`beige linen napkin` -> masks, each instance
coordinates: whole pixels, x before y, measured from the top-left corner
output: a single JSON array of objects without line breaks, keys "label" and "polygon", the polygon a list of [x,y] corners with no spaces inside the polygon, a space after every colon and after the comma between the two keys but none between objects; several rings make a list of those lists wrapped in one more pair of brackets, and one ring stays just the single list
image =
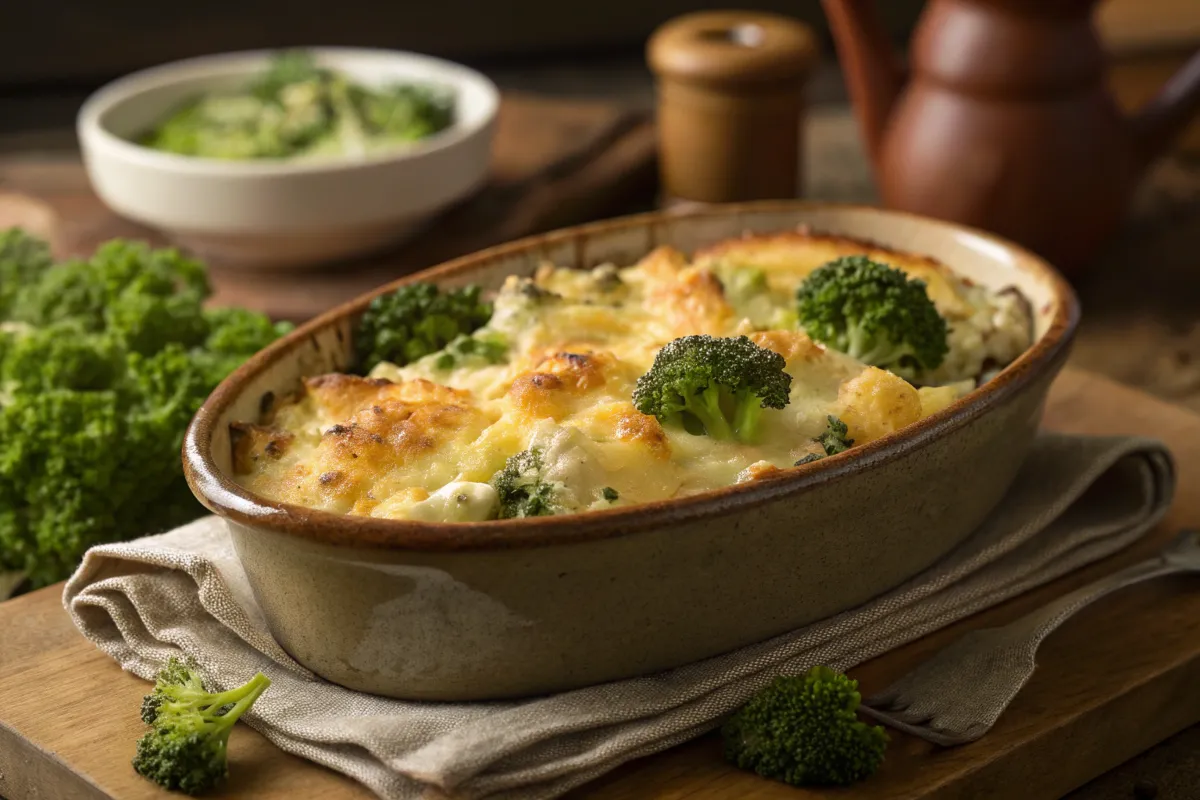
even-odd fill
[{"label": "beige linen napkin", "polygon": [[211,516],[166,534],[92,549],[65,589],[64,602],[79,630],[128,670],[149,679],[168,656],[182,652],[196,659],[209,683],[221,690],[240,684],[260,669],[274,681],[246,719],[280,748],[351,776],[385,798],[459,797],[552,798],[631,759],[657,752],[708,731],[776,675],[799,673],[820,662],[843,670],[1130,545],[1162,518],[1174,492],[1174,466],[1161,442],[1137,438],[1103,438],[1040,436],[1014,485],[989,520],[950,556],[917,578],[859,608],[765,642],[667,672],[520,702],[444,704],[399,701],[351,691],[324,681],[297,664],[271,638],[221,521]]}]

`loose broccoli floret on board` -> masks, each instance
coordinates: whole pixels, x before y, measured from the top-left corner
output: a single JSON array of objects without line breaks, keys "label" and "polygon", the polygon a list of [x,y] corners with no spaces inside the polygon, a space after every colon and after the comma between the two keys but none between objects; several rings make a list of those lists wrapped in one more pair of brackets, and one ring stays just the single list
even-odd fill
[{"label": "loose broccoli floret on board", "polygon": [[491,483],[498,493],[500,506],[499,515],[500,519],[554,515],[562,510],[557,497],[562,488],[559,483],[547,480],[544,474],[545,466],[540,449],[533,448],[516,454],[508,458],[504,467],[493,476]]},{"label": "loose broccoli floret on board", "polygon": [[649,371],[639,378],[632,398],[638,410],[668,423],[680,424],[693,433],[703,433],[716,439],[752,442],[758,438],[763,409],[783,409],[788,403],[792,377],[784,371],[785,360],[778,354],[754,344],[748,337],[720,338],[704,335],[691,335],[672,341],[661,349]]},{"label": "loose broccoli floret on board", "polygon": [[859,255],[840,258],[815,269],[797,289],[798,321],[810,337],[865,363],[883,368],[910,379],[941,364],[948,351],[946,322],[929,298],[924,281],[909,278],[901,271]]},{"label": "loose broccoli floret on board", "polygon": [[855,715],[861,701],[856,681],[827,667],[813,667],[805,676],[780,677],[756,695],[722,727],[726,758],[740,768],[796,786],[845,786],[866,779],[876,772],[883,759],[888,737],[882,728],[861,722]]},{"label": "loose broccoli floret on board", "polygon": [[193,666],[172,658],[158,674],[153,692],[143,699],[141,717],[151,728],[138,742],[133,766],[140,775],[170,790],[196,795],[215,787],[228,776],[227,744],[234,725],[270,684],[270,680],[260,672],[242,686],[225,692],[213,693],[207,691]]},{"label": "loose broccoli floret on board", "polygon": [[472,285],[444,292],[431,283],[418,282],[402,286],[394,292],[377,297],[372,301],[359,322],[355,338],[360,370],[365,373],[384,361],[402,366],[443,349],[458,337],[468,335],[488,322],[492,315],[492,305],[484,300],[480,286]]}]

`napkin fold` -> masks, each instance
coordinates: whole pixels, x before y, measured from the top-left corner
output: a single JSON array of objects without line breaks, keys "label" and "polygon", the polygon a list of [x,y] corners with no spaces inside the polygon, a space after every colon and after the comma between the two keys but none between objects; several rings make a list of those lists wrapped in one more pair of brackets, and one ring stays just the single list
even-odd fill
[{"label": "napkin fold", "polygon": [[127,670],[149,680],[171,655],[193,656],[210,686],[222,691],[240,684],[261,669],[274,683],[243,719],[282,749],[348,775],[388,800],[427,798],[553,798],[632,759],[658,752],[711,730],[773,678],[823,664],[844,670],[1129,546],[1162,519],[1174,493],[1172,460],[1160,441],[1129,437],[1085,437],[1048,434],[1039,437],[1012,487],[988,520],[951,554],[921,575],[864,605],[774,639],[662,673],[528,700],[485,703],[406,702],[352,691],[319,678],[293,660],[272,638],[221,520],[210,516],[168,533],[90,550],[64,590],[64,603],[78,629]]}]

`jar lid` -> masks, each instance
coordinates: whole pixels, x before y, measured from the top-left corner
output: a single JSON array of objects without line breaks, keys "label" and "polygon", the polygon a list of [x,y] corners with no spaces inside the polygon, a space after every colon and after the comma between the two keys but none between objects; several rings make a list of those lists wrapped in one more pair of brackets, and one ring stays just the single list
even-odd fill
[{"label": "jar lid", "polygon": [[707,11],[684,15],[668,21],[654,32],[647,45],[647,58],[651,69],[661,77],[711,85],[733,85],[801,79],[810,71],[819,55],[817,39],[811,28],[798,20],[783,15],[749,11]]}]

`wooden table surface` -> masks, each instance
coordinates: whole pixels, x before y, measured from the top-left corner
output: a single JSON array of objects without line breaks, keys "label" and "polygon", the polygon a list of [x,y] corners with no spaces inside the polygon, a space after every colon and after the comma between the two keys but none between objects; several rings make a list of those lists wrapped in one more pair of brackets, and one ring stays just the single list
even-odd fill
[{"label": "wooden table surface", "polygon": [[[1026,800],[1052,800],[1200,719],[1200,587],[1193,576],[1162,580],[1128,589],[1089,608],[1056,632],[1038,652],[1038,670],[987,737],[961,748],[941,749],[897,733],[877,777],[837,794],[847,800],[974,800],[1015,797],[1014,786]],[[136,710],[148,684],[126,673],[76,632],[62,609],[61,584],[0,605],[0,629],[6,632],[0,655],[0,792],[15,800],[52,797],[58,800],[160,800],[171,796],[135,775],[127,762],[141,727]],[[1200,526],[1200,494],[1189,490],[1200,484],[1200,417],[1091,374],[1067,370],[1054,385],[1046,410],[1046,426],[1059,431],[1100,434],[1140,433],[1170,441],[1177,464],[1180,490],[1166,520],[1142,541],[1127,550],[852,669],[867,694],[882,688],[971,629],[1003,624],[1087,583],[1150,556],[1182,527]],[[632,762],[570,794],[571,800],[633,800],[646,797],[698,800],[806,800],[823,794],[798,790],[733,769],[721,759],[719,740],[712,734],[653,757]],[[231,748],[231,780],[217,797],[280,800],[297,796],[342,800],[366,800],[371,794],[344,777],[280,752],[254,732],[240,725]],[[1163,792],[1161,800],[1195,800],[1196,794]]]}]

